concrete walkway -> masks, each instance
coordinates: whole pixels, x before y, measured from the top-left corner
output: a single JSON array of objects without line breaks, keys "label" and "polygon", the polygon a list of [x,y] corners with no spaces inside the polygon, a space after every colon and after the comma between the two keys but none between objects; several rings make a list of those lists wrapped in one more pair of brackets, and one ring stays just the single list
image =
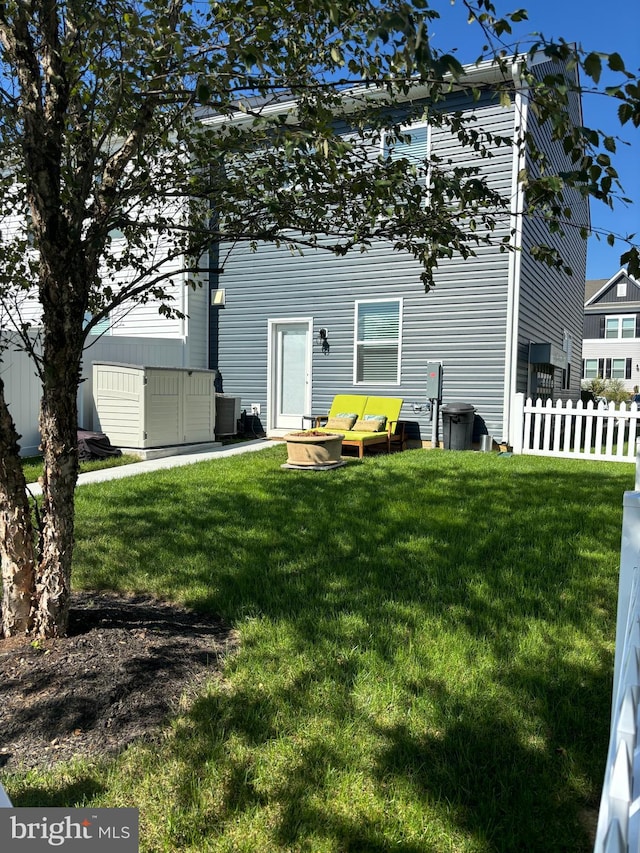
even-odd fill
[{"label": "concrete walkway", "polygon": [[[157,470],[165,470],[204,461],[228,457],[262,450],[282,443],[263,439],[258,439],[237,444],[224,446],[217,449],[163,457],[111,468],[107,468],[80,474],[76,486],[87,484],[104,482],[128,477]],[[41,487],[37,482],[28,486],[29,492],[35,496],[41,494]]]}]

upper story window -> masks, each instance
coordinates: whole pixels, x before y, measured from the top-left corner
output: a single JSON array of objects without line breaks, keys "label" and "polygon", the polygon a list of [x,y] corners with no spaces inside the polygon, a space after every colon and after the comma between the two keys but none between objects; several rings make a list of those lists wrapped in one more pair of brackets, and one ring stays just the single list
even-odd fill
[{"label": "upper story window", "polygon": [[400,379],[401,329],[402,303],[400,299],[356,302],[355,328],[356,332],[354,368],[354,383],[385,383],[398,384]]},{"label": "upper story window", "polygon": [[[93,327],[89,333],[90,336],[98,336],[111,335],[111,320],[109,314],[104,318]],[[85,327],[93,316],[88,311],[85,315]]]},{"label": "upper story window", "polygon": [[629,315],[627,316],[608,316],[605,320],[605,338],[635,338],[636,319],[635,315]]},{"label": "upper story window", "polygon": [[383,140],[383,155],[393,160],[406,159],[410,168],[414,169],[418,181],[426,182],[428,171],[428,159],[430,143],[430,131],[427,123],[420,123],[403,128],[399,139],[393,139],[387,133]]}]

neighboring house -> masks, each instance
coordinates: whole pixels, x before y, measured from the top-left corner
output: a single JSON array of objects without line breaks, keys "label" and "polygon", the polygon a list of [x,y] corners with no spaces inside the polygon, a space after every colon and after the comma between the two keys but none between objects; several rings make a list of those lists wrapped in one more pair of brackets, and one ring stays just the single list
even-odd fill
[{"label": "neighboring house", "polygon": [[622,268],[612,278],[586,281],[585,290],[582,375],[584,380],[598,378],[623,380],[626,388],[632,392],[640,386],[640,283]]},{"label": "neighboring house", "polygon": [[[430,441],[432,429],[426,404],[426,381],[429,362],[443,362],[443,402],[467,402],[476,407],[475,435],[486,431],[497,440],[512,443],[512,400],[515,392],[554,398],[579,398],[586,244],[576,229],[567,229],[566,236],[549,235],[542,220],[520,216],[523,200],[520,176],[526,154],[517,145],[497,147],[482,166],[493,185],[513,199],[513,213],[498,226],[496,239],[513,231],[519,252],[501,252],[498,247],[480,246],[476,258],[442,260],[437,272],[435,290],[425,295],[416,262],[381,243],[365,253],[336,257],[315,249],[293,256],[286,248],[260,244],[257,251],[235,247],[215,287],[225,288],[225,310],[214,309],[212,345],[220,355],[209,364],[223,372],[225,393],[240,395],[248,412],[257,404],[266,432],[276,435],[311,423],[301,416],[327,412],[336,392],[404,398],[401,416],[415,442]],[[549,143],[528,106],[526,91],[515,83],[509,107],[488,91],[478,103],[464,102],[456,95],[455,107],[473,111],[479,125],[515,139],[526,129],[559,165],[564,158],[561,142]],[[470,156],[443,130],[414,126],[416,148],[462,163]],[[544,239],[558,247],[573,271],[572,277],[533,260],[529,247]],[[576,195],[570,199],[577,224],[588,224],[588,204]],[[576,123],[581,124],[581,106],[577,96],[572,107]],[[469,69],[468,76],[487,79],[487,69]],[[535,72],[544,74],[550,66],[540,63]],[[494,81],[504,83],[501,73],[494,68]]]},{"label": "neighboring house", "polygon": [[[336,392],[404,398],[401,416],[414,443],[428,442],[433,432],[425,394],[429,362],[443,363],[443,403],[466,402],[476,407],[476,436],[486,432],[501,442],[513,443],[512,399],[516,392],[555,398],[579,398],[586,246],[577,228],[567,229],[565,236],[549,233],[543,219],[523,217],[524,199],[520,177],[528,156],[524,145],[496,147],[491,158],[479,160],[492,185],[512,201],[512,211],[497,224],[495,246],[479,246],[476,257],[443,259],[436,273],[436,289],[425,295],[417,262],[382,243],[340,258],[316,249],[294,256],[285,248],[261,243],[255,253],[246,245],[215,247],[215,257],[227,258],[222,276],[213,271],[202,289],[179,288],[188,320],[163,319],[150,302],[111,319],[110,331],[86,352],[80,398],[81,422],[87,428],[100,428],[92,418],[90,378],[92,361],[113,361],[150,366],[219,368],[226,394],[240,396],[242,407],[251,413],[255,405],[267,432],[276,435],[311,423],[302,416],[326,413]],[[479,126],[518,142],[526,131],[562,170],[565,158],[561,142],[550,143],[527,104],[527,92],[516,74],[488,65],[468,68],[467,80],[512,87],[507,106],[489,84],[478,102],[454,91],[450,108],[473,113]],[[409,129],[416,156],[437,155],[454,163],[469,163],[470,152],[443,130],[421,124]],[[574,275],[546,267],[531,257],[530,248],[541,241],[557,246]],[[37,446],[37,402],[39,391],[30,392],[30,410],[18,416],[23,450]],[[576,193],[569,198],[577,225],[588,226],[588,202]],[[10,401],[23,396],[27,387],[5,358],[2,378],[16,374]],[[499,241],[512,233],[517,252],[500,251]],[[581,103],[577,95],[570,108],[576,124],[582,125]],[[540,77],[551,69],[545,60],[533,69]],[[421,101],[420,89],[410,91],[413,102]],[[295,104],[283,102],[276,109],[290,111]]]}]

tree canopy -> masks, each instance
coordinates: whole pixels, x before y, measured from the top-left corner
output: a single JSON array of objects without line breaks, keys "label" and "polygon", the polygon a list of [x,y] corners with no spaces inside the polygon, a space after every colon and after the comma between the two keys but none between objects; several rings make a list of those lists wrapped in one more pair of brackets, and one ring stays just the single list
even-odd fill
[{"label": "tree canopy", "polygon": [[[441,3],[424,0],[305,0],[199,2],[11,0],[0,4],[0,148],[3,164],[0,204],[0,347],[19,344],[31,354],[43,385],[40,425],[44,463],[42,504],[34,521],[18,460],[19,440],[0,382],[0,479],[4,632],[31,631],[48,635],[65,632],[73,550],[73,491],[77,476],[76,398],[84,340],[116,307],[153,298],[165,314],[177,313],[170,283],[178,270],[190,272],[195,287],[208,268],[211,242],[276,241],[298,249],[318,247],[340,254],[384,240],[420,261],[425,289],[430,289],[439,260],[457,253],[468,258],[479,245],[497,240],[509,251],[511,238],[495,227],[510,214],[511,200],[490,185],[478,165],[499,146],[514,144],[479,127],[469,115],[443,107],[451,92],[464,91],[479,104],[488,94],[510,101],[514,87],[513,65],[537,119],[561,145],[566,156],[561,171],[530,143],[528,168],[521,175],[527,201],[523,214],[544,217],[551,233],[576,227],[586,239],[589,223],[572,217],[571,192],[612,206],[623,194],[615,167],[616,136],[575,123],[570,106],[581,90],[581,76],[597,88],[604,66],[619,78],[604,94],[619,103],[619,122],[640,125],[640,85],[620,55],[586,52],[568,42],[549,43],[541,39],[520,51],[513,31],[528,17],[522,9],[500,18],[490,0],[461,0],[459,7],[478,28],[479,48],[472,70],[434,48],[429,34]],[[471,152],[466,164],[454,164],[434,157],[418,164],[403,154],[407,124],[420,119],[451,134]],[[638,248],[633,235],[619,235],[626,243],[620,259],[634,275],[640,271]],[[535,249],[543,262],[562,267],[565,261],[552,245]],[[543,76],[535,71],[540,56],[550,63]],[[414,180],[421,169],[429,181]]]}]

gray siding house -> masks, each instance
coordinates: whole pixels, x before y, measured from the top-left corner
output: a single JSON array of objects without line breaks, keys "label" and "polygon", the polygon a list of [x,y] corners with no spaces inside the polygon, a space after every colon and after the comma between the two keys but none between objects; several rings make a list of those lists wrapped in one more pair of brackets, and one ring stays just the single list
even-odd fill
[{"label": "gray siding house", "polygon": [[[500,442],[513,444],[512,400],[516,392],[545,397],[579,399],[586,249],[577,227],[550,236],[543,220],[526,216],[520,175],[528,160],[524,145],[496,146],[492,157],[478,161],[492,186],[510,200],[512,210],[497,223],[494,246],[479,246],[476,257],[465,260],[458,256],[440,262],[432,292],[425,294],[418,263],[384,243],[340,257],[315,249],[294,256],[286,248],[262,243],[254,253],[246,244],[215,246],[211,266],[217,268],[218,257],[225,259],[223,275],[215,271],[195,292],[176,282],[176,296],[186,315],[183,321],[159,316],[156,305],[123,306],[122,315],[111,317],[108,333],[87,349],[79,398],[82,426],[98,429],[90,385],[92,362],[114,361],[137,365],[190,368],[217,368],[222,374],[225,394],[237,397],[249,415],[256,406],[264,429],[273,436],[312,424],[304,416],[326,413],[338,392],[403,398],[402,417],[412,444],[428,444],[433,434],[425,391],[430,362],[440,362],[443,370],[443,403],[466,402],[476,407],[475,436],[488,433]],[[452,92],[447,107],[472,113],[478,126],[517,141],[528,131],[559,170],[566,166],[561,143],[552,143],[528,106],[527,92],[517,75],[488,64],[468,69],[467,80],[483,83],[484,95],[474,102],[460,91]],[[17,416],[23,453],[37,453],[39,384],[25,356],[17,350],[1,367],[7,395]],[[431,153],[455,164],[468,164],[471,155],[446,130],[423,123],[409,128],[417,157]],[[572,277],[532,259],[530,248],[541,241],[557,246],[573,273]],[[588,202],[577,196],[569,200],[577,225],[588,225]],[[512,233],[517,252],[500,252],[499,241]],[[509,103],[498,97],[492,84],[510,85]],[[583,123],[577,95],[571,107],[575,123]],[[551,69],[544,61],[533,69],[540,76]],[[411,93],[412,103],[426,103],[416,88]],[[286,112],[293,105],[284,101],[275,107]]]},{"label": "gray siding house", "polygon": [[[528,152],[516,145],[498,147],[482,165],[492,185],[512,199],[512,212],[497,225],[495,246],[481,246],[474,258],[455,257],[439,262],[435,289],[425,295],[417,262],[381,243],[365,253],[338,257],[312,249],[299,256],[272,245],[259,245],[257,251],[234,247],[222,274],[211,281],[212,290],[224,290],[224,308],[210,307],[210,366],[221,370],[225,393],[238,396],[249,414],[256,405],[267,434],[276,435],[311,424],[304,415],[327,413],[335,393],[403,397],[402,416],[413,444],[428,443],[433,433],[426,404],[426,380],[429,362],[443,363],[443,403],[466,402],[476,407],[475,437],[487,432],[500,442],[512,443],[512,399],[516,391],[546,398],[579,399],[586,247],[576,228],[566,229],[565,235],[549,235],[543,220],[523,216],[524,202],[520,178]],[[565,158],[560,144],[551,142],[528,108],[527,93],[515,78],[509,106],[489,94],[479,103],[461,103],[459,94],[452,96],[452,106],[472,110],[480,126],[515,139],[528,130],[559,169]],[[427,138],[431,152],[460,163],[470,156],[452,136],[434,127]],[[573,275],[546,267],[531,257],[529,250],[539,240],[558,246]],[[588,225],[588,203],[577,196],[570,199],[576,224]],[[500,252],[498,241],[513,231],[516,252]],[[577,96],[573,105],[575,122],[582,123],[580,103]],[[468,71],[471,79],[475,73],[487,78],[487,68]],[[501,72],[492,68],[493,80],[504,82]],[[542,75],[550,68],[541,62],[536,71]],[[232,247],[220,246],[221,257]]]},{"label": "gray siding house", "polygon": [[586,282],[585,291],[583,353],[583,366],[582,375],[585,380],[596,378],[623,380],[626,388],[631,392],[636,391],[640,384],[640,283],[622,268],[608,280],[590,280]]}]

